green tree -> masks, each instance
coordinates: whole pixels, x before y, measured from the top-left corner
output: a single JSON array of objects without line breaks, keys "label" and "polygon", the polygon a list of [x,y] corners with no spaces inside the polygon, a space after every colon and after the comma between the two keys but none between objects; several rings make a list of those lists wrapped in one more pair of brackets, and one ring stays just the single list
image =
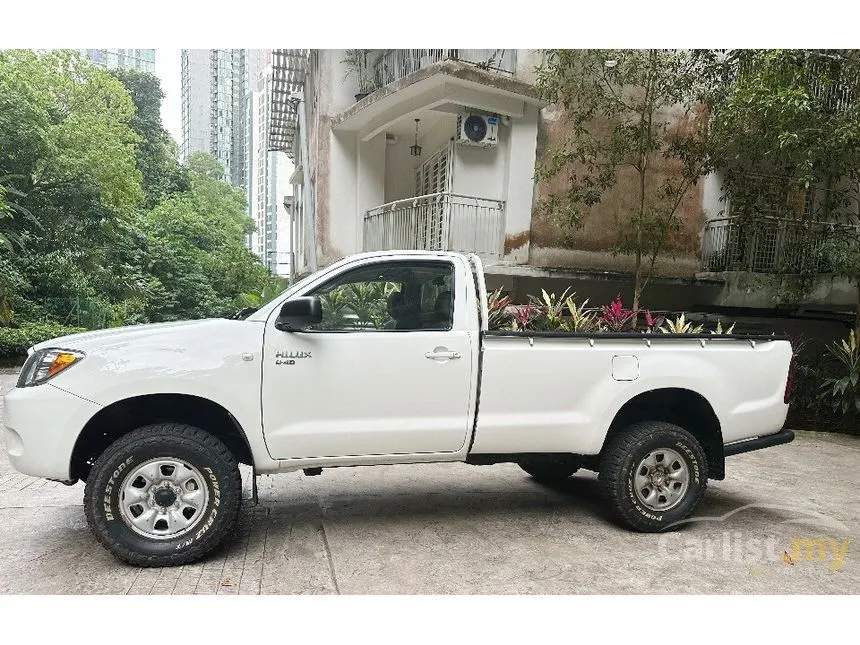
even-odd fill
[{"label": "green tree", "polygon": [[[732,50],[722,55],[709,50],[695,53],[702,66],[724,89],[704,97],[710,116],[709,154],[711,166],[721,171],[733,214],[748,226],[760,225],[761,216],[776,213],[784,217],[859,223],[860,209],[857,192],[860,175],[860,54],[857,50],[750,50]],[[814,284],[816,259],[809,252],[819,246],[810,239],[802,241],[808,250],[800,254],[806,260],[799,266],[782,267],[786,275],[779,276],[778,298],[800,301]],[[860,286],[860,242],[853,236],[842,236],[825,245],[822,250],[831,269]],[[860,291],[859,287],[857,328],[860,333]]]},{"label": "green tree", "polygon": [[[100,269],[104,248],[109,245],[117,222],[130,218],[142,196],[140,176],[135,167],[135,150],[139,138],[129,126],[135,107],[120,81],[71,52],[59,51],[41,55],[25,50],[0,51],[0,239],[17,273],[27,281],[5,281],[7,302],[13,302],[23,288],[29,301],[18,304],[38,316],[50,299],[65,300],[95,294],[86,276]],[[63,271],[62,266],[71,271],[66,280],[53,280],[51,275]],[[50,267],[49,257],[60,262]]]},{"label": "green tree", "polygon": [[174,145],[159,121],[161,90],[154,76],[133,72],[107,73],[71,52],[0,51],[0,322],[2,326],[24,321],[50,321],[94,327],[129,323],[215,316],[230,313],[242,305],[241,294],[261,292],[269,273],[243,243],[254,227],[248,215],[244,192],[222,181],[223,169],[207,154],[191,155],[187,169],[179,166]]},{"label": "green tree", "polygon": [[265,286],[269,273],[245,245],[245,237],[255,228],[248,215],[244,192],[219,179],[223,172],[217,161],[207,153],[195,153],[189,157],[188,166],[191,188],[189,193],[168,198],[147,214],[144,228],[147,236],[150,260],[149,271],[155,281],[152,286],[163,290],[163,297],[152,299],[148,313],[151,320],[171,320],[229,314],[245,304],[240,294],[257,293]]},{"label": "green tree", "polygon": [[175,193],[187,191],[190,187],[185,169],[179,164],[177,145],[163,126],[161,118],[161,103],[164,97],[159,79],[151,74],[134,70],[115,70],[110,72],[121,81],[134,102],[135,111],[129,125],[140,138],[136,153],[136,163],[142,177],[142,188],[145,196],[141,207],[148,209],[152,208],[166,197]]},{"label": "green tree", "polygon": [[[670,234],[680,228],[678,209],[691,188],[705,171],[707,160],[704,144],[708,137],[707,122],[697,111],[700,79],[697,59],[691,52],[658,50],[546,50],[543,64],[537,69],[537,87],[545,99],[563,109],[566,136],[547,150],[537,166],[537,178],[548,181],[565,172],[569,181],[565,190],[550,194],[539,206],[557,223],[572,234],[581,224],[582,219],[618,182],[620,173],[632,173],[635,178],[635,201],[628,215],[630,224],[616,251],[635,256],[635,277],[634,308],[638,308],[642,292],[646,288],[658,257],[664,252]],[[675,126],[680,122],[686,123],[685,129]]]}]

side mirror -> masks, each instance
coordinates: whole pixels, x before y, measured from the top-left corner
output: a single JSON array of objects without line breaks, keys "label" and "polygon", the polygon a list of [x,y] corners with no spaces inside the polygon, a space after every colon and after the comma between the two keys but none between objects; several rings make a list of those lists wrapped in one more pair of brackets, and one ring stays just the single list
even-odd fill
[{"label": "side mirror", "polygon": [[275,322],[276,329],[283,331],[301,331],[322,321],[322,309],[320,300],[318,296],[296,297],[286,301],[282,306],[279,314]]}]

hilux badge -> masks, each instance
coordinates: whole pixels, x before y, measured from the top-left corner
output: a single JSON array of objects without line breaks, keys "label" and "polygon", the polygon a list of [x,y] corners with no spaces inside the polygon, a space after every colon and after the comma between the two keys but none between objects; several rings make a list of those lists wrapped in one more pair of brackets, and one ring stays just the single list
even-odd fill
[{"label": "hilux badge", "polygon": [[284,350],[276,352],[275,356],[276,358],[275,365],[294,365],[296,359],[312,358],[310,351],[293,352],[283,351]]}]

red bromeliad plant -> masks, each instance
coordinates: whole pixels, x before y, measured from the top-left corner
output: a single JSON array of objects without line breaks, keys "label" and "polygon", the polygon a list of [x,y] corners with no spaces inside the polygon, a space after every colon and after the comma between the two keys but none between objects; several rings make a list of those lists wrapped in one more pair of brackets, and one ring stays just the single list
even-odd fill
[{"label": "red bromeliad plant", "polygon": [[635,329],[638,315],[638,309],[629,310],[624,308],[622,302],[620,293],[609,305],[601,306],[601,312],[599,316],[599,322],[602,330],[609,332],[621,332],[632,331]]},{"label": "red bromeliad plant", "polygon": [[538,311],[534,305],[530,302],[525,305],[517,308],[512,312],[513,322],[512,328],[516,331],[525,331],[531,329],[533,323],[538,313]]},{"label": "red bromeliad plant", "polygon": [[499,288],[488,295],[488,325],[489,329],[503,329],[511,326],[512,318],[511,314],[507,309],[512,303],[510,296],[504,295],[502,288]]}]

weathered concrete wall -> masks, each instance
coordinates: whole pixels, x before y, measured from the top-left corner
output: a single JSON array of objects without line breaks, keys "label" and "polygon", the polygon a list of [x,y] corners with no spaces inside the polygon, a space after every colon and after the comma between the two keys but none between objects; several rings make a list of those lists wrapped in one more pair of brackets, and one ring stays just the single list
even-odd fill
[{"label": "weathered concrete wall", "polygon": [[[540,266],[549,261],[555,266],[583,268],[606,268],[629,269],[629,264],[623,256],[611,257],[611,250],[617,246],[631,226],[631,216],[638,207],[638,174],[632,167],[619,170],[615,186],[604,194],[600,202],[583,214],[581,228],[573,232],[572,239],[545,213],[535,208],[532,213],[529,264]],[[676,257],[674,261],[661,263],[661,270],[671,275],[688,275],[690,267],[697,262],[701,231],[706,218],[715,216],[720,207],[718,178],[704,178],[689,190],[679,207],[680,230],[669,234],[664,255]],[[564,110],[551,106],[541,111],[538,159],[565,139],[569,128]],[[655,196],[663,180],[680,175],[681,166],[678,162],[654,155],[649,159],[650,167],[646,181],[646,195]],[[550,181],[538,182],[536,189],[538,199],[566,190],[572,175],[583,170],[578,163],[561,172]],[[675,129],[687,127],[688,119],[680,109],[671,109],[658,116],[672,122]],[[609,128],[609,123],[596,123],[595,128]],[[595,260],[599,261],[596,266],[590,263]]]},{"label": "weathered concrete wall", "polygon": [[534,174],[538,128],[539,111],[537,107],[529,105],[525,108],[523,117],[515,120],[511,129],[507,162],[505,194],[506,206],[504,261],[515,264],[523,264],[528,262],[529,258],[531,231],[531,214],[534,207]]},{"label": "weathered concrete wall", "polygon": [[[739,272],[722,272],[718,273],[699,273],[699,277],[705,279],[715,279],[723,281],[723,287],[712,303],[721,306],[762,308],[773,307],[775,303],[772,290],[763,286],[763,278],[775,279],[775,277]],[[802,306],[832,309],[852,310],[857,304],[857,289],[850,281],[832,276],[820,276]]]}]

